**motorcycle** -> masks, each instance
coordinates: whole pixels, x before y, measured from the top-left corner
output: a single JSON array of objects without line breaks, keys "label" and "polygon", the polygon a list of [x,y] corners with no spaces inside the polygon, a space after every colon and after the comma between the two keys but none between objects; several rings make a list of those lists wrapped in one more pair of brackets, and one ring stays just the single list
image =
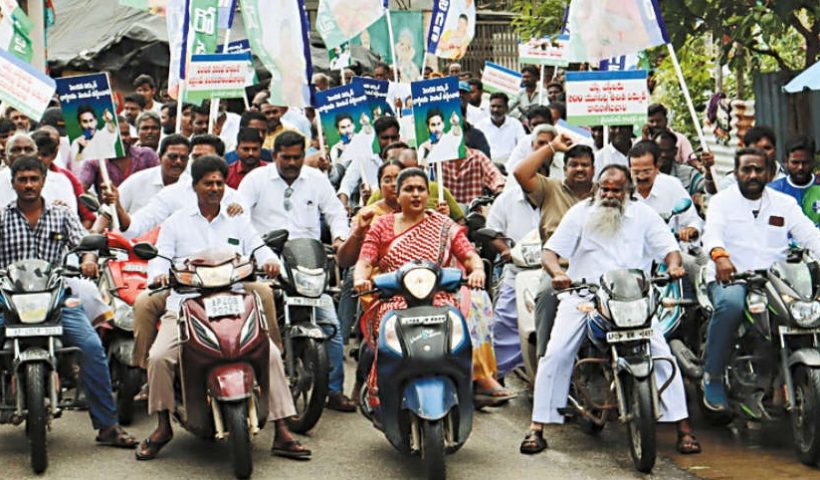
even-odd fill
[{"label": "motorcycle", "polygon": [[[174,416],[185,429],[202,438],[230,439],[234,473],[237,478],[249,478],[253,469],[251,439],[266,423],[268,412],[267,396],[269,392],[269,344],[268,327],[259,297],[252,293],[235,291],[234,286],[243,281],[252,281],[255,277],[255,261],[229,250],[207,249],[177,264],[170,259],[170,288],[187,296],[181,303],[178,324],[179,357],[175,387],[177,401]],[[159,256],[157,248],[148,243],[139,243],[133,246],[134,254],[145,261]]]},{"label": "motorcycle", "polygon": [[381,320],[378,344],[377,370],[379,407],[375,412],[368,406],[366,388],[362,395],[362,413],[380,429],[395,448],[405,454],[421,454],[428,479],[444,479],[446,475],[445,454],[457,451],[466,441],[471,431],[473,411],[472,372],[472,345],[467,324],[458,310],[449,306],[433,307],[432,299],[436,291],[456,292],[462,284],[461,270],[439,267],[429,261],[411,261],[394,272],[378,275],[373,280],[374,292],[386,299],[400,294],[407,302],[408,308],[388,312]]},{"label": "motorcycle", "polygon": [[[814,258],[801,249],[792,249],[785,261],[777,262],[770,269],[736,273],[732,282],[744,282],[747,288],[743,319],[733,343],[724,380],[730,407],[728,412],[714,412],[703,405],[701,385],[698,381],[700,405],[706,419],[715,424],[727,424],[736,418],[754,421],[771,421],[788,416],[791,422],[796,453],[802,463],[813,466],[820,460],[820,286],[820,268]],[[709,319],[713,308],[706,291],[706,276],[702,270],[697,289],[698,299]],[[706,321],[702,337],[705,343]]]},{"label": "motorcycle", "polygon": [[[626,427],[633,466],[640,472],[649,473],[656,461],[656,421],[659,415],[659,397],[673,380],[676,368],[674,360],[666,357],[652,357],[650,349],[650,340],[653,334],[652,322],[660,308],[669,302],[662,302],[652,285],[669,282],[669,276],[649,278],[640,270],[620,269],[603,274],[598,283],[574,282],[570,288],[555,293],[578,291],[592,296],[592,303],[583,303],[577,308],[586,313],[587,336],[579,350],[572,374],[568,407],[558,411],[576,420],[585,432],[595,434],[603,430],[611,413],[615,412]],[[654,364],[659,361],[669,362],[673,369],[673,374],[665,384],[658,388],[654,379]]]},{"label": "motorcycle", "polygon": [[0,295],[5,323],[4,337],[0,354],[2,373],[0,377],[0,423],[20,424],[26,422],[26,433],[29,440],[31,467],[36,474],[44,473],[48,465],[46,432],[52,420],[61,416],[61,379],[73,376],[71,357],[79,353],[79,348],[62,346],[62,307],[79,307],[79,299],[69,298],[63,278],[67,276],[79,276],[79,271],[64,264],[70,254],[99,250],[105,247],[105,238],[99,235],[88,235],[82,239],[79,246],[65,254],[61,267],[39,259],[27,259],[13,263],[0,272]]},{"label": "motorcycle", "polygon": [[317,323],[316,308],[334,306],[329,297],[322,295],[328,290],[328,257],[324,246],[317,240],[308,238],[288,240],[288,230],[276,230],[266,237],[271,249],[282,258],[282,271],[275,288],[275,297],[277,305],[277,318],[285,349],[285,370],[288,377],[297,415],[287,420],[290,430],[299,433],[305,433],[314,427],[322,415],[328,394],[330,365],[325,343],[330,338]]},{"label": "motorcycle", "polygon": [[[114,318],[109,322],[103,322],[96,326],[107,353],[113,388],[115,392],[119,423],[127,426],[133,421],[134,409],[134,399],[147,379],[145,373],[133,360],[134,338],[133,328],[134,318],[133,306],[136,298],[147,286],[147,261],[138,258],[133,251],[133,243],[117,232],[105,231],[106,248],[100,251],[99,263],[100,263],[99,289],[114,311]],[[155,243],[156,232],[151,232],[148,236],[136,238],[134,242],[145,241]]]}]

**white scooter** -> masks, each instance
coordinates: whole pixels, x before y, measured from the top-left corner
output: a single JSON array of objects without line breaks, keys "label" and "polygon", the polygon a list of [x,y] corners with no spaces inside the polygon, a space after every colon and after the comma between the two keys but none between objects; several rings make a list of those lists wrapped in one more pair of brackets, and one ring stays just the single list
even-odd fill
[{"label": "white scooter", "polygon": [[535,321],[535,302],[539,286],[545,273],[541,265],[541,253],[542,247],[538,229],[534,229],[511,249],[512,264],[520,269],[515,278],[516,305],[521,349],[527,381],[532,385],[534,381],[538,363]]}]

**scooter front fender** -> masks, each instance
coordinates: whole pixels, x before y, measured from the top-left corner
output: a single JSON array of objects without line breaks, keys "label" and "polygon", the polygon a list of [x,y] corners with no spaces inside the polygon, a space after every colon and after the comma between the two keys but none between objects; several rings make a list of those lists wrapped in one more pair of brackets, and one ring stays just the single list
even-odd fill
[{"label": "scooter front fender", "polygon": [[650,376],[653,370],[653,363],[648,359],[643,359],[631,362],[624,358],[618,358],[617,367],[619,372],[626,372],[630,375],[640,380],[642,380]]},{"label": "scooter front fender", "polygon": [[458,402],[458,395],[456,387],[451,379],[442,376],[430,377],[413,379],[405,386],[402,401],[402,408],[411,411],[417,416],[426,420],[435,421],[444,417]]},{"label": "scooter front fender", "polygon": [[208,379],[208,391],[210,396],[220,401],[234,401],[249,398],[253,393],[253,389],[255,382],[255,376],[253,368],[250,364],[244,363],[230,363],[232,364],[221,365],[214,368],[209,372]]},{"label": "scooter front fender", "polygon": [[136,367],[140,366],[133,360],[133,352],[135,343],[133,338],[119,338],[114,340],[109,347],[109,356],[114,358],[118,362],[123,365],[130,367]]},{"label": "scooter front fender", "polygon": [[820,351],[810,348],[803,348],[791,353],[788,359],[788,366],[791,368],[798,364],[804,365],[808,367],[820,367]]}]

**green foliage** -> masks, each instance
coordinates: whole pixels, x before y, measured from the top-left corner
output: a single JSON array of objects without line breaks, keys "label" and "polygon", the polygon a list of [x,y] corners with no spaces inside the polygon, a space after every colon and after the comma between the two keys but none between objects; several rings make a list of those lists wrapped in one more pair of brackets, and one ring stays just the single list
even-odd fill
[{"label": "green foliage", "polygon": [[534,38],[538,38],[548,35],[554,35],[558,33],[562,27],[564,11],[565,7],[570,3],[566,0],[513,0],[511,7],[512,11],[520,15],[514,18],[512,24],[524,41]]}]

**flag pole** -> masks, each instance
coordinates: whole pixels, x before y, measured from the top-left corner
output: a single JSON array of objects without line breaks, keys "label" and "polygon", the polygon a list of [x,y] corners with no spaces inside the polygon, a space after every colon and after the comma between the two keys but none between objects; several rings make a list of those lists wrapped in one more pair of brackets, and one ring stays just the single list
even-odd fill
[{"label": "flag pole", "polygon": [[[688,108],[692,120],[694,124],[701,148],[704,152],[709,150],[702,128],[695,110],[693,102],[674,48],[671,42],[666,44],[668,51]],[[719,178],[716,170],[713,164],[711,168],[712,177],[716,179]]]},{"label": "flag pole", "polygon": [[325,149],[324,134],[320,117],[321,115],[317,107],[315,110],[315,120],[316,124],[319,143],[319,147],[320,155],[324,158],[327,153]]},{"label": "flag pole", "polygon": [[386,20],[390,45],[390,52],[392,60],[391,64],[392,64],[393,77],[395,82],[399,82],[399,78],[397,65],[397,61],[395,51],[395,43],[394,34],[389,7],[386,7],[385,12]]},{"label": "flag pole", "polygon": [[436,170],[436,180],[438,184],[438,204],[444,203],[444,188],[443,171],[442,160],[437,161],[435,166]]},{"label": "flag pole", "polygon": [[539,105],[543,105],[543,82],[545,74],[545,67],[542,63],[542,65],[540,65],[539,86],[539,102],[538,100]]},{"label": "flag pole", "polygon": [[[217,118],[220,100],[218,97],[216,97],[211,99],[209,115],[208,133],[211,134],[213,133],[213,129]],[[231,35],[231,27],[229,26],[226,30],[224,39],[223,43],[222,54],[227,53]]]},{"label": "flag pole", "polygon": [[187,73],[189,53],[190,37],[190,0],[186,0],[184,8],[183,23],[182,47],[183,51],[180,60],[180,75],[177,96],[177,112],[175,130],[177,133],[181,133],[181,126],[183,105],[185,97],[186,87],[186,83],[185,78]]}]

